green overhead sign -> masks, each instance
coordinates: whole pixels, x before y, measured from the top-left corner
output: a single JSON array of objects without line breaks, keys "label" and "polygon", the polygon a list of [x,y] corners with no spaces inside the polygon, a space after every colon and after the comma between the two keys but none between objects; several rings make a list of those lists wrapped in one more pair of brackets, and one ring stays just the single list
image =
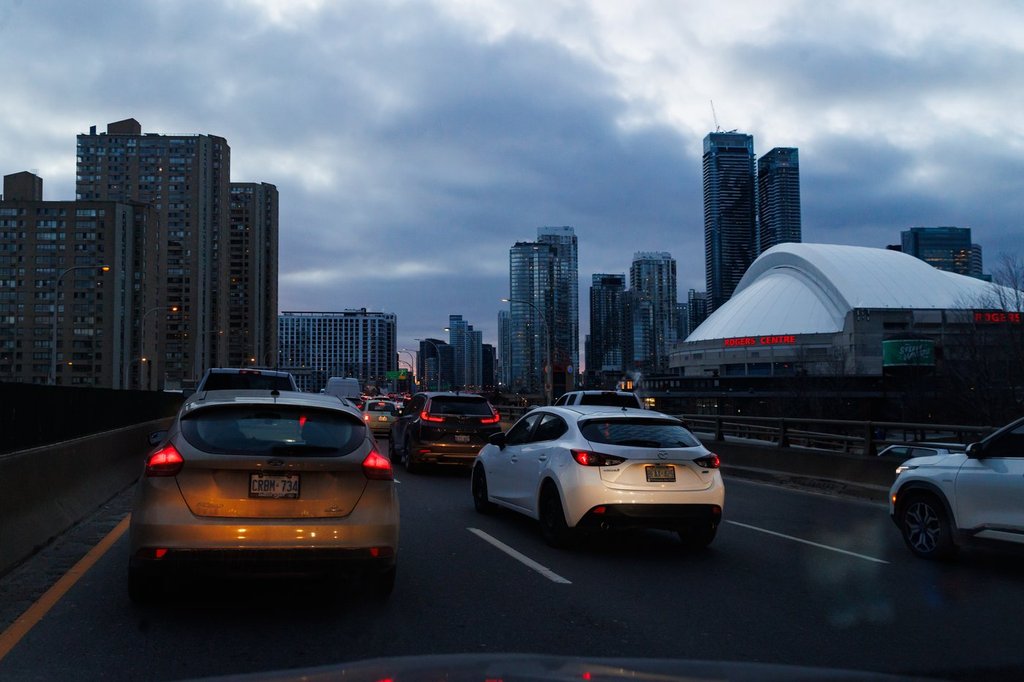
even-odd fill
[{"label": "green overhead sign", "polygon": [[403,381],[407,380],[408,376],[408,371],[404,369],[394,371],[386,371],[386,378],[392,380],[399,380]]}]

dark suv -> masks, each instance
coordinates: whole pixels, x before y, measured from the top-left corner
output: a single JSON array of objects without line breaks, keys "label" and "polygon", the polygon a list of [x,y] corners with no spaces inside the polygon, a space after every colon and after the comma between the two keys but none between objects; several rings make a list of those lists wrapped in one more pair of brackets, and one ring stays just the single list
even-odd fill
[{"label": "dark suv", "polygon": [[408,472],[413,473],[424,464],[453,464],[470,465],[478,452],[486,443],[490,435],[501,431],[499,414],[484,397],[475,394],[444,392],[416,393],[405,405],[390,431],[389,452],[392,461],[401,461]]}]

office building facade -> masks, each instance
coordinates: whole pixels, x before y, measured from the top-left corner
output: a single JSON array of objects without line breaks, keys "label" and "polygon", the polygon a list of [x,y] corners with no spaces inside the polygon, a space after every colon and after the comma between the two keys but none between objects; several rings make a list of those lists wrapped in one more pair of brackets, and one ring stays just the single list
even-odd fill
[{"label": "office building facade", "polygon": [[671,345],[676,341],[677,313],[677,297],[676,262],[668,252],[636,252],[630,270],[630,293],[629,298],[631,314],[630,321],[633,346],[629,366],[634,369],[656,370],[667,367],[668,355]]},{"label": "office building facade", "polygon": [[452,373],[451,382],[452,387],[457,389],[475,391],[480,390],[483,383],[482,374],[482,332],[476,330],[460,315],[449,315],[449,343],[453,351]]},{"label": "office building facade", "polygon": [[901,246],[903,252],[926,262],[938,269],[976,278],[983,279],[983,265],[980,245],[972,244],[971,228],[944,226],[942,227],[914,227],[901,232]]},{"label": "office building facade", "polygon": [[753,137],[747,134],[731,132],[716,133],[706,135],[703,145],[703,195],[706,283],[709,312],[716,309],[729,299],[743,275],[756,256],[756,212]]},{"label": "office building facade", "polygon": [[798,243],[802,241],[799,165],[799,154],[797,148],[774,148],[757,160],[758,218],[758,255],[776,245],[782,243]]},{"label": "office building facade", "polygon": [[328,379],[333,376],[358,378],[362,386],[381,385],[387,382],[387,373],[397,371],[396,339],[397,335],[397,319],[395,313],[371,312],[364,308],[330,312],[306,312],[300,311],[282,312],[278,318],[278,340],[280,347],[280,368],[293,372],[301,390],[315,392],[325,387]]},{"label": "office building facade", "polygon": [[626,279],[624,274],[593,274],[589,296],[590,310],[590,330],[586,361],[589,374],[621,374],[624,368],[626,341],[626,326],[625,322],[626,302]]}]

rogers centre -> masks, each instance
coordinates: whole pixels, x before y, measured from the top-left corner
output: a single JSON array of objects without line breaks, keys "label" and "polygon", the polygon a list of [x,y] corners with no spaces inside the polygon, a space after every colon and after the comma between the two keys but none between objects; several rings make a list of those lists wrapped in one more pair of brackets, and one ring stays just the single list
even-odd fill
[{"label": "rogers centre", "polygon": [[977,279],[942,271],[915,257],[892,250],[842,245],[792,243],[776,246],[762,254],[748,269],[729,301],[715,311],[682,342],[672,347],[667,374],[645,378],[643,385],[653,397],[706,384],[686,379],[751,378],[744,386],[758,387],[757,378],[813,377],[876,378],[896,374],[939,375],[966,352],[977,354],[977,343],[989,344],[982,352],[993,351],[1001,341],[987,331],[1021,324],[1020,308],[1024,293]]}]

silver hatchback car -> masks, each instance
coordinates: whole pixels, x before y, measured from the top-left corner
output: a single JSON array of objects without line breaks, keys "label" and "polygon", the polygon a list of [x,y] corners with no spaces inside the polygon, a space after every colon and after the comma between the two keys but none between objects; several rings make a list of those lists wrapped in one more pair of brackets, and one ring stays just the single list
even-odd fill
[{"label": "silver hatchback car", "polygon": [[244,391],[210,391],[187,402],[168,431],[154,434],[155,450],[148,455],[136,491],[130,527],[129,592],[134,601],[152,598],[166,578],[183,569],[231,573],[357,573],[366,576],[372,593],[385,598],[394,586],[399,532],[399,505],[391,462],[380,454],[359,412],[330,396],[289,392],[248,390]]}]

